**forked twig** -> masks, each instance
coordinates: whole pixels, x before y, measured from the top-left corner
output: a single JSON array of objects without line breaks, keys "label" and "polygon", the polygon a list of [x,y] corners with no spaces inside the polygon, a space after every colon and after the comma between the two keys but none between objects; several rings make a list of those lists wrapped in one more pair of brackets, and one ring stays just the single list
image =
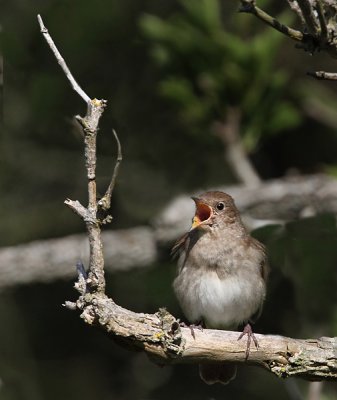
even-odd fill
[{"label": "forked twig", "polygon": [[117,134],[115,130],[113,130],[113,132],[117,145],[117,157],[112,176],[110,183],[108,187],[104,196],[99,200],[98,205],[100,207],[105,211],[109,209],[111,205],[111,199],[112,193],[114,189],[119,171],[120,165],[122,161],[122,150],[120,142]]},{"label": "forked twig", "polygon": [[[332,58],[337,58],[337,42],[336,38],[337,24],[336,3],[326,0],[325,1],[319,0],[314,1],[310,0],[287,0],[290,7],[299,17],[303,25],[303,31],[293,29],[281,23],[273,17],[258,7],[255,0],[241,0],[241,7],[239,11],[252,14],[271,27],[289,37],[297,42],[296,47],[304,50],[312,54],[319,51],[326,51]],[[334,74],[321,71],[307,73],[312,76],[318,79],[336,80]],[[331,14],[331,7],[334,10]]]},{"label": "forked twig", "polygon": [[[97,215],[98,208],[96,184],[96,147],[99,122],[106,106],[106,100],[91,99],[83,90],[74,78],[65,61],[61,55],[43,22],[42,17],[39,15],[37,16],[41,31],[56,59],[70,83],[72,87],[87,104],[87,112],[85,117],[75,116],[82,128],[84,135],[84,142],[85,164],[87,173],[88,187],[88,206],[84,207],[80,202],[66,199],[65,204],[73,211],[80,216],[86,225],[89,241],[90,254],[88,275],[85,280],[89,290],[93,293],[105,293],[104,262],[103,249],[100,226],[103,223]],[[113,183],[116,180],[118,169],[114,168]],[[118,138],[117,139],[119,154],[121,153],[120,144]],[[113,188],[113,184],[109,192],[110,198]],[[83,294],[83,285],[81,285],[80,293]]]}]

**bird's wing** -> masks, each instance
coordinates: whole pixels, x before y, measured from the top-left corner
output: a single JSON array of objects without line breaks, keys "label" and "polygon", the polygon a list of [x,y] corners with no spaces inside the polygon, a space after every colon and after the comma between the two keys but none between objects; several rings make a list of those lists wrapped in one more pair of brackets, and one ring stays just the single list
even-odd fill
[{"label": "bird's wing", "polygon": [[[265,246],[261,243],[258,240],[254,239],[254,245],[258,248],[263,251],[263,257],[260,264],[260,272],[263,279],[266,284],[268,278],[269,272],[269,267],[266,250]],[[253,323],[259,318],[262,312],[263,307],[263,303],[262,302],[258,310],[253,314],[249,320]]]},{"label": "bird's wing", "polygon": [[260,250],[262,251],[263,257],[260,264],[260,269],[261,275],[264,281],[266,282],[268,278],[269,272],[269,266],[267,256],[266,247],[260,242],[254,238],[253,239],[252,237],[254,246]]},{"label": "bird's wing", "polygon": [[175,258],[179,257],[182,252],[183,251],[187,249],[189,240],[189,232],[186,233],[176,241],[171,251],[171,255],[174,259]]},{"label": "bird's wing", "polygon": [[261,269],[261,275],[265,282],[267,282],[268,277],[270,268],[269,269],[269,265],[266,255],[265,257],[261,263],[260,267]]}]

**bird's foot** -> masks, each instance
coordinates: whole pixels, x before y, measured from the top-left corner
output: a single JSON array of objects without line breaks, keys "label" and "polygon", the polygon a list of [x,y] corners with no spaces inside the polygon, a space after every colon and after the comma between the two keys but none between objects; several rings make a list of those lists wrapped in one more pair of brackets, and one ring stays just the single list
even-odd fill
[{"label": "bird's foot", "polygon": [[248,323],[247,323],[244,328],[242,332],[238,338],[238,340],[242,339],[243,336],[247,335],[247,340],[246,355],[245,360],[249,360],[248,359],[250,352],[251,340],[253,339],[254,344],[257,350],[258,350],[259,346],[258,342],[253,332],[251,325]]},{"label": "bird's foot", "polygon": [[180,322],[180,326],[182,327],[186,327],[190,329],[193,339],[195,339],[195,329],[203,331],[203,322],[201,321],[199,322],[195,324],[191,324],[189,325],[184,322]]}]

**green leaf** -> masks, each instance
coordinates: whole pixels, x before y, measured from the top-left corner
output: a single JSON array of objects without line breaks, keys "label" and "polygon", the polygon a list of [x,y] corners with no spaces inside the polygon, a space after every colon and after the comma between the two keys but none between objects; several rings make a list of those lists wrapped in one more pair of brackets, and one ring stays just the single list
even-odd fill
[{"label": "green leaf", "polygon": [[287,129],[296,127],[302,121],[302,117],[300,111],[294,107],[291,103],[287,102],[283,102],[274,108],[274,109],[269,121],[267,134],[274,134]]}]

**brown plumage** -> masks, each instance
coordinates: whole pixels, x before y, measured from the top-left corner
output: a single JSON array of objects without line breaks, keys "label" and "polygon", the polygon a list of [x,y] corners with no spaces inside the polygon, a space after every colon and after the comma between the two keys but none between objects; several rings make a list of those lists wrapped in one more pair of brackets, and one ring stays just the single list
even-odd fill
[{"label": "brown plumage", "polygon": [[[251,237],[243,225],[238,211],[231,196],[222,192],[215,191],[204,193],[194,199],[196,206],[196,210],[191,230],[178,240],[172,250],[179,257],[178,264],[178,273],[173,285],[176,294],[185,315],[191,323],[203,320],[206,327],[218,329],[236,329],[242,323],[247,324],[243,333],[248,335],[247,352],[248,357],[251,337],[257,343],[249,324],[251,320],[260,314],[266,293],[267,263],[265,249],[263,245],[255,239]],[[226,384],[236,376],[236,365],[227,363],[200,365],[200,374],[202,379],[209,384],[218,382]]]}]

